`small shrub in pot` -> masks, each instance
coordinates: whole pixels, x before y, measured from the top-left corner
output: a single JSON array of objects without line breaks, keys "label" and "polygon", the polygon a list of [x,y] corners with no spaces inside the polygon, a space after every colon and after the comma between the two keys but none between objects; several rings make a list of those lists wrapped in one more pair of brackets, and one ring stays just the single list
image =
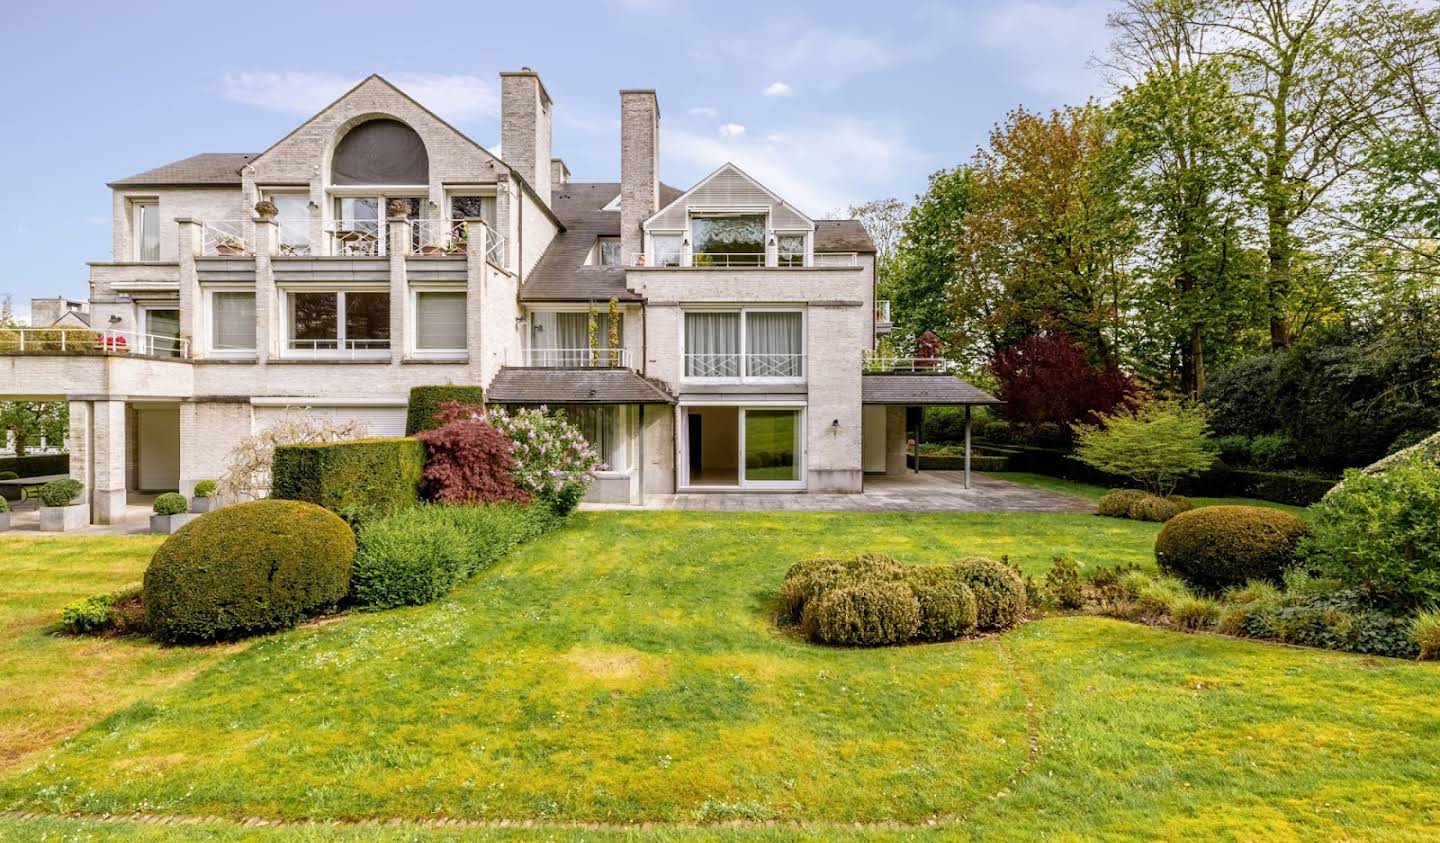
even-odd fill
[{"label": "small shrub in pot", "polygon": [[176,492],[170,492],[159,495],[153,503],[154,514],[161,516],[170,516],[186,512],[188,503],[184,496]]},{"label": "small shrub in pot", "polygon": [[62,507],[74,504],[80,497],[84,489],[83,483],[73,478],[64,478],[59,480],[51,481],[40,488],[39,496],[44,505],[52,507]]}]

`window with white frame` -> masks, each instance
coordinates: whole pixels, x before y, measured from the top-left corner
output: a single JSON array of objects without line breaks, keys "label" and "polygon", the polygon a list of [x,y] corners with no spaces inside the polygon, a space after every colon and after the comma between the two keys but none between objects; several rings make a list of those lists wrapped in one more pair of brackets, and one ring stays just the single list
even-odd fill
[{"label": "window with white frame", "polygon": [[597,239],[596,252],[596,263],[602,266],[621,266],[621,242],[619,237],[601,237]]},{"label": "window with white frame", "polygon": [[599,405],[571,404],[554,407],[576,426],[605,463],[604,471],[623,472],[631,468],[629,451],[629,423],[630,408],[618,405]]},{"label": "window with white frame", "polygon": [[792,380],[804,377],[804,337],[803,314],[800,310],[773,309],[741,309],[737,310],[694,310],[685,312],[684,348],[685,378]]},{"label": "window with white frame", "polygon": [[651,266],[674,267],[682,266],[683,234],[678,233],[659,233],[651,235],[652,259],[648,262]]},{"label": "window with white frame", "polygon": [[160,260],[159,203],[153,200],[134,200],[131,205],[132,211],[134,260],[144,262]]},{"label": "window with white frame", "polygon": [[[393,200],[404,201],[407,205],[409,219],[418,220],[420,215],[421,198],[417,196],[389,195],[344,195],[335,197],[331,254],[336,256],[371,257],[389,254],[392,247],[388,242],[388,203]],[[411,226],[411,251],[417,251],[420,244],[420,226]],[[393,248],[402,248],[405,244],[393,244]]]},{"label": "window with white frame", "polygon": [[693,266],[765,266],[766,260],[767,216],[763,213],[739,212],[718,212],[691,215],[691,261]]},{"label": "window with white frame", "polygon": [[618,313],[615,325],[615,343],[611,342],[611,323],[608,311],[597,310],[594,314],[594,343],[591,342],[591,312],[583,311],[531,311],[530,365],[544,367],[586,368],[620,366],[624,361],[624,313]]},{"label": "window with white frame", "polygon": [[461,221],[469,219],[482,219],[492,230],[497,228],[497,212],[496,197],[492,195],[478,195],[450,194],[450,220],[455,221]]},{"label": "window with white frame", "polygon": [[390,304],[388,292],[361,290],[345,291],[291,291],[286,293],[286,349],[298,356],[385,356],[390,346]]},{"label": "window with white frame", "polygon": [[306,256],[311,254],[310,220],[311,222],[310,203],[308,194],[297,192],[267,192],[266,198],[277,206],[278,213],[276,219],[278,230],[278,250],[281,255],[296,256]]},{"label": "window with white frame", "polygon": [[252,355],[256,349],[256,320],[255,295],[253,291],[233,290],[213,290],[208,293],[210,351],[218,356],[233,355]]},{"label": "window with white frame", "polygon": [[415,293],[414,318],[415,349],[417,353],[463,355],[466,349],[466,293],[462,291],[436,290],[422,290]]},{"label": "window with white frame", "polygon": [[801,233],[783,233],[776,236],[777,253],[777,267],[803,267],[805,263],[805,235]]}]

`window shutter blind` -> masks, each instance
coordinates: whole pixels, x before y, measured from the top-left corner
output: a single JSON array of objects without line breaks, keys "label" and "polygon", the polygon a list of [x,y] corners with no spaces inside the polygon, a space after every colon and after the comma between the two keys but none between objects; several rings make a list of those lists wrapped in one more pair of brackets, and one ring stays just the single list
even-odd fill
[{"label": "window shutter blind", "polygon": [[423,292],[418,294],[415,318],[417,329],[417,349],[466,349],[465,313],[466,305],[466,294],[462,292]]}]

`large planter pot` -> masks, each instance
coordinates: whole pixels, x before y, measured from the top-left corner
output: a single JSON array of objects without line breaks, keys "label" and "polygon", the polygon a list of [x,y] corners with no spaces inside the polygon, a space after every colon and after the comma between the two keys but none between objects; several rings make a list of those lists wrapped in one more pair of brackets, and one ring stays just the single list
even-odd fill
[{"label": "large planter pot", "polygon": [[220,504],[215,496],[208,497],[192,497],[189,504],[189,512],[193,514],[202,514],[207,513],[219,508]]},{"label": "large planter pot", "polygon": [[151,514],[150,519],[150,534],[155,535],[169,535],[175,532],[182,526],[198,516],[189,512],[167,515]]},{"label": "large planter pot", "polygon": [[39,506],[39,520],[40,530],[44,532],[62,532],[83,529],[90,525],[90,507],[88,503],[78,503],[67,506],[54,507],[43,505]]}]

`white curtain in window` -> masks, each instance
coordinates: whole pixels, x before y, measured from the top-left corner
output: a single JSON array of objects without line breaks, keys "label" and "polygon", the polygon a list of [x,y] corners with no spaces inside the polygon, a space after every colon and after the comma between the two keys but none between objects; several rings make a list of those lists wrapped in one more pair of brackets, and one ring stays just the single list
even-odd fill
[{"label": "white curtain in window", "polygon": [[255,295],[249,292],[224,292],[216,291],[211,296],[212,311],[211,315],[213,351],[247,351],[256,349],[256,326]]},{"label": "white curtain in window", "polygon": [[596,450],[605,462],[605,470],[624,471],[629,469],[627,434],[623,421],[625,408],[615,405],[565,405],[558,408]]},{"label": "white curtain in window", "polygon": [[799,377],[801,373],[801,314],[794,312],[751,312],[746,314],[747,359],[746,374],[751,377]]},{"label": "white curtain in window", "polygon": [[689,312],[685,316],[685,343],[686,377],[739,377],[740,333],[739,313],[724,313]]},{"label": "white curtain in window", "polygon": [[654,254],[649,262],[650,266],[679,266],[681,261],[682,243],[682,236],[678,234],[662,235],[658,234],[651,237]]},{"label": "white curtain in window", "polygon": [[415,322],[416,326],[416,348],[424,350],[454,350],[466,348],[466,294],[462,292],[419,292],[416,298]]},{"label": "white curtain in window", "polygon": [[[570,366],[585,366],[591,363],[590,345],[588,329],[589,312],[537,312],[532,315],[532,349],[542,352],[536,359],[538,365]],[[609,312],[596,311],[596,325],[595,348],[602,351],[596,359],[600,364],[608,365],[608,357],[602,352],[609,347]],[[623,332],[623,316],[620,327]],[[623,348],[623,333],[620,342]]]},{"label": "white curtain in window", "polygon": [[138,261],[159,261],[160,244],[158,205],[152,203],[136,204],[133,210],[137,217],[136,224],[136,232],[138,248]]}]

